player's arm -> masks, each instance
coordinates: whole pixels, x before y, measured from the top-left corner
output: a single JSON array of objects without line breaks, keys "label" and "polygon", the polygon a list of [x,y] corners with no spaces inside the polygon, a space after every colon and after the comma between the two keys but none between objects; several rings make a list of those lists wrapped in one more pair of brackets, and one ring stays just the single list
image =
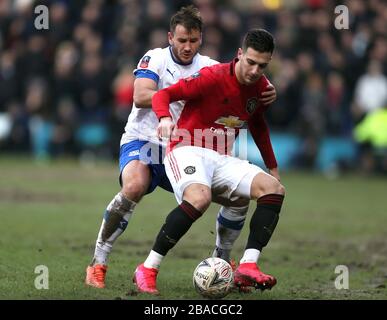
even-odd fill
[{"label": "player's arm", "polygon": [[270,105],[272,103],[276,100],[277,96],[275,87],[270,83],[266,86],[266,87],[265,91],[263,91],[260,99],[259,99],[262,104],[266,106]]},{"label": "player's arm", "polygon": [[159,120],[159,124],[157,128],[157,134],[160,139],[164,138],[169,139],[172,133],[175,128],[170,111],[169,106],[171,102],[182,100],[187,100],[190,98],[183,94],[182,87],[184,83],[184,80],[180,80],[180,81],[173,85],[169,87],[159,91],[153,96],[152,101],[152,108]]},{"label": "player's arm", "polygon": [[134,72],[135,77],[134,86],[133,100],[136,107],[141,108],[152,108],[152,99],[153,95],[157,92],[158,88],[158,84],[160,79],[160,74],[164,67],[165,61],[162,49],[156,49],[152,50],[149,50],[142,58],[139,62]]},{"label": "player's arm", "polygon": [[280,178],[277,161],[272,147],[270,136],[269,129],[262,113],[257,113],[248,123],[249,129],[254,141],[259,149],[265,164],[269,171],[269,173],[277,179],[280,180]]},{"label": "player's arm", "polygon": [[157,84],[153,79],[147,78],[136,78],[134,82],[134,89],[133,100],[135,104],[138,108],[151,108],[152,106],[152,99],[153,95],[157,92],[158,86],[157,88]]},{"label": "player's arm", "polygon": [[211,91],[215,83],[214,79],[205,72],[201,73],[193,78],[192,76],[186,79],[182,79],[175,84],[169,87],[159,91],[152,97],[152,108],[160,122],[156,132],[160,138],[168,138],[170,137],[175,126],[173,123],[169,108],[170,103],[176,101],[183,100],[187,101],[202,98]]}]

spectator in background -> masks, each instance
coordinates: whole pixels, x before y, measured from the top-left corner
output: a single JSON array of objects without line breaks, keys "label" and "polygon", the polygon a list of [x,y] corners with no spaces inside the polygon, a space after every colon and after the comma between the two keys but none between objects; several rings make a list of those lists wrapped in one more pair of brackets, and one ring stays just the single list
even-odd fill
[{"label": "spectator in background", "polygon": [[54,63],[54,68],[51,82],[52,84],[53,104],[56,105],[61,98],[65,97],[69,97],[72,99],[76,99],[77,86],[75,69],[78,63],[79,59],[79,53],[73,42],[62,42],[58,48],[57,47]]},{"label": "spectator in background", "polygon": [[102,62],[102,57],[98,54],[89,54],[84,56],[81,62],[81,67],[77,82],[78,94],[78,103],[80,107],[79,111],[80,117],[80,126],[77,132],[77,138],[81,148],[93,156],[105,156],[108,148],[109,135],[108,126],[110,115],[109,101],[110,97],[108,84],[110,80],[106,78]]},{"label": "spectator in background", "polygon": [[345,134],[348,127],[347,123],[348,121],[348,113],[345,106],[346,99],[345,92],[345,83],[343,78],[339,72],[332,71],[328,74],[327,79],[326,90],[327,110],[326,119],[327,117],[326,130],[331,134],[337,136],[341,134]]},{"label": "spectator in background", "polygon": [[11,101],[5,105],[5,112],[0,113],[0,149],[11,152],[18,153],[29,153],[31,148],[30,143],[30,134],[28,116],[25,111],[25,108],[17,101]]},{"label": "spectator in background", "polygon": [[363,119],[365,115],[371,112],[383,107],[387,101],[387,80],[386,76],[382,72],[382,66],[380,62],[375,60],[371,60],[369,64],[367,69],[367,73],[361,76],[358,81],[356,85],[354,96],[354,101],[352,109],[353,117],[355,123],[357,123]]},{"label": "spectator in background", "polygon": [[63,41],[68,41],[71,36],[71,28],[68,21],[69,15],[68,8],[63,1],[54,1],[50,7],[50,25],[49,40],[51,49],[54,49],[60,45]]},{"label": "spectator in background", "polygon": [[382,173],[387,174],[387,102],[384,108],[377,109],[367,114],[354,129],[354,137],[358,144],[359,158],[360,167],[363,173],[367,174],[374,173]]},{"label": "spectator in background", "polygon": [[[356,86],[353,106],[352,107],[353,120],[356,125],[353,132],[355,140],[358,144],[358,154],[360,166],[363,173],[368,174],[377,172],[382,173],[387,173],[387,78],[382,72],[382,65],[380,61],[376,60],[371,60],[367,69],[367,73],[361,76],[358,81]],[[375,56],[381,57],[383,54],[383,44],[379,44],[381,49],[374,49],[379,45],[376,44],[373,51]],[[376,54],[377,50],[381,51]]]},{"label": "spectator in background", "polygon": [[316,73],[311,73],[307,78],[305,87],[302,92],[302,103],[300,111],[300,117],[299,121],[300,127],[300,135],[303,139],[299,157],[298,164],[304,167],[312,169],[314,168],[320,145],[322,138],[325,133],[326,120],[325,115],[325,107],[326,103],[325,94],[323,86],[323,80],[320,74]]},{"label": "spectator in background", "polygon": [[220,10],[219,21],[220,31],[221,29],[223,34],[222,38],[227,40],[222,42],[220,51],[222,54],[221,61],[227,61],[231,60],[237,55],[233,50],[229,50],[229,48],[237,48],[240,43],[241,35],[243,32],[241,17],[236,11],[229,8],[224,8]]},{"label": "spectator in background", "polygon": [[118,156],[118,151],[116,145],[113,141],[117,141],[121,138],[122,134],[122,129],[125,125],[132,108],[133,101],[134,85],[134,77],[133,72],[134,68],[130,66],[126,67],[123,67],[120,72],[116,77],[113,82],[112,89],[114,97],[114,101],[113,112],[111,119],[110,132],[112,141],[111,145],[112,147],[111,154]]},{"label": "spectator in background", "polygon": [[49,84],[43,77],[33,77],[27,84],[25,100],[25,109],[28,115],[29,122],[29,128],[31,136],[31,141],[34,153],[37,159],[44,160],[48,159],[50,155],[50,144],[52,132],[52,115],[49,102],[50,100],[49,92],[48,88]]},{"label": "spectator in background", "polygon": [[53,157],[73,155],[78,153],[78,147],[75,138],[75,134],[78,129],[78,116],[77,109],[75,103],[71,98],[67,97],[62,97],[58,102],[56,108],[55,118],[53,120],[53,130],[51,139],[50,144],[50,153]]},{"label": "spectator in background", "polygon": [[7,112],[5,107],[7,103],[11,100],[15,98],[20,94],[18,86],[19,82],[18,76],[21,76],[17,73],[15,61],[16,57],[14,51],[8,50],[3,52],[0,56],[0,112]]},{"label": "spectator in background", "polygon": [[48,55],[48,45],[46,39],[43,35],[37,33],[32,35],[27,42],[27,46],[25,54],[20,58],[19,63],[20,72],[23,74],[23,78],[27,80],[33,77],[39,76],[44,78],[49,74],[51,62]]},{"label": "spectator in background", "polygon": [[[273,128],[277,130],[286,127],[294,131],[298,125],[298,115],[302,97],[300,88],[301,88],[300,76],[296,63],[291,59],[287,59],[279,59],[275,62],[277,65],[271,69],[275,70],[274,75],[273,83],[279,92],[282,92],[278,96],[278,100],[274,102],[273,106],[267,110],[268,120]],[[277,72],[277,70],[281,70],[281,72]]]}]

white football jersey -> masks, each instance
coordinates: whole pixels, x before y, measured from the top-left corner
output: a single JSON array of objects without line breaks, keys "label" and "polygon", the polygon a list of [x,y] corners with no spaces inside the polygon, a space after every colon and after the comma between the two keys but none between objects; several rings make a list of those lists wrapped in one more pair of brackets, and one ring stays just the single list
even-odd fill
[{"label": "white football jersey", "polygon": [[[159,90],[170,86],[176,83],[180,79],[188,77],[197,72],[204,67],[219,63],[206,56],[196,54],[191,64],[187,65],[183,65],[178,62],[173,55],[170,47],[149,50],[141,59],[137,67],[134,71],[135,77],[144,77],[153,79],[157,82]],[[158,124],[158,120],[155,114],[151,108],[139,108],[133,103],[132,109],[125,127],[125,131],[122,136],[120,146],[130,141],[139,139],[156,143],[161,143],[156,135],[156,131]],[[178,101],[170,104],[170,110],[174,121],[176,124],[185,103],[184,101]]]}]

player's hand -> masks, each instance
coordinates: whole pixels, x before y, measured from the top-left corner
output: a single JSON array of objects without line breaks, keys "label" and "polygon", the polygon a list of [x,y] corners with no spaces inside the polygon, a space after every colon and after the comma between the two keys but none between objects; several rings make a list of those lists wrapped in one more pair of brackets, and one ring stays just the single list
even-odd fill
[{"label": "player's hand", "polygon": [[175,129],[175,125],[173,122],[171,117],[163,117],[162,119],[161,117],[159,124],[157,128],[157,134],[160,139],[170,139],[171,136],[174,129]]},{"label": "player's hand", "polygon": [[280,176],[278,168],[279,167],[275,168],[269,169],[269,174],[271,175],[279,181],[280,181]]},{"label": "player's hand", "polygon": [[266,88],[266,90],[262,93],[262,97],[260,98],[260,102],[264,104],[264,105],[268,105],[272,103],[276,100],[277,96],[275,88],[272,84],[269,84]]}]

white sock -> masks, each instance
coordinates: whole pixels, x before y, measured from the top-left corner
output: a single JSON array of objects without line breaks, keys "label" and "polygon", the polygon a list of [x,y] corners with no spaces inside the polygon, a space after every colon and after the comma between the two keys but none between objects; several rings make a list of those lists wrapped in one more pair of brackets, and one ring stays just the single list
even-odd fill
[{"label": "white sock", "polygon": [[95,249],[93,260],[93,265],[98,264],[107,265],[108,263],[108,258],[110,253],[112,249],[112,245],[106,242],[104,242],[101,240],[97,240],[96,244]]},{"label": "white sock", "polygon": [[256,263],[258,262],[259,254],[260,256],[260,251],[256,249],[246,249],[242,258],[240,261],[240,264],[245,263]]},{"label": "white sock", "polygon": [[[101,225],[96,243],[94,255],[93,259],[92,264],[99,264],[108,265],[108,259],[113,247],[113,245],[118,237],[124,232],[124,229],[120,229],[120,225],[117,225],[117,229],[111,234],[109,238],[105,241],[102,239],[102,235],[105,229],[106,222],[104,217]],[[132,216],[132,215],[136,205],[137,204],[133,201],[126,199],[130,206],[124,214],[121,221],[126,221],[127,224]],[[115,197],[109,204],[106,210],[109,212],[117,201],[123,202],[119,198],[124,196],[120,193],[115,196]]]},{"label": "white sock", "polygon": [[216,222],[216,229],[217,233],[216,242],[216,246],[223,249],[231,250],[236,240],[240,234],[242,230],[243,229],[237,230],[236,230],[226,227],[218,222],[217,220]]},{"label": "white sock", "polygon": [[212,257],[217,257],[222,259],[228,262],[230,262],[230,255],[231,249],[227,249],[221,248],[217,246],[216,246],[212,254]]},{"label": "white sock", "polygon": [[[245,220],[248,209],[248,205],[242,207],[226,207],[222,206],[219,211],[217,216],[216,227],[217,234],[216,241],[216,247],[213,253],[213,256],[222,258],[227,261],[231,260],[230,259],[230,254],[234,244],[236,240],[240,234]],[[227,227],[224,225],[226,223]]]},{"label": "white sock", "polygon": [[161,262],[163,259],[165,257],[156,252],[152,250],[151,251],[148,256],[144,263],[144,266],[147,268],[152,268],[159,269],[160,267]]}]

